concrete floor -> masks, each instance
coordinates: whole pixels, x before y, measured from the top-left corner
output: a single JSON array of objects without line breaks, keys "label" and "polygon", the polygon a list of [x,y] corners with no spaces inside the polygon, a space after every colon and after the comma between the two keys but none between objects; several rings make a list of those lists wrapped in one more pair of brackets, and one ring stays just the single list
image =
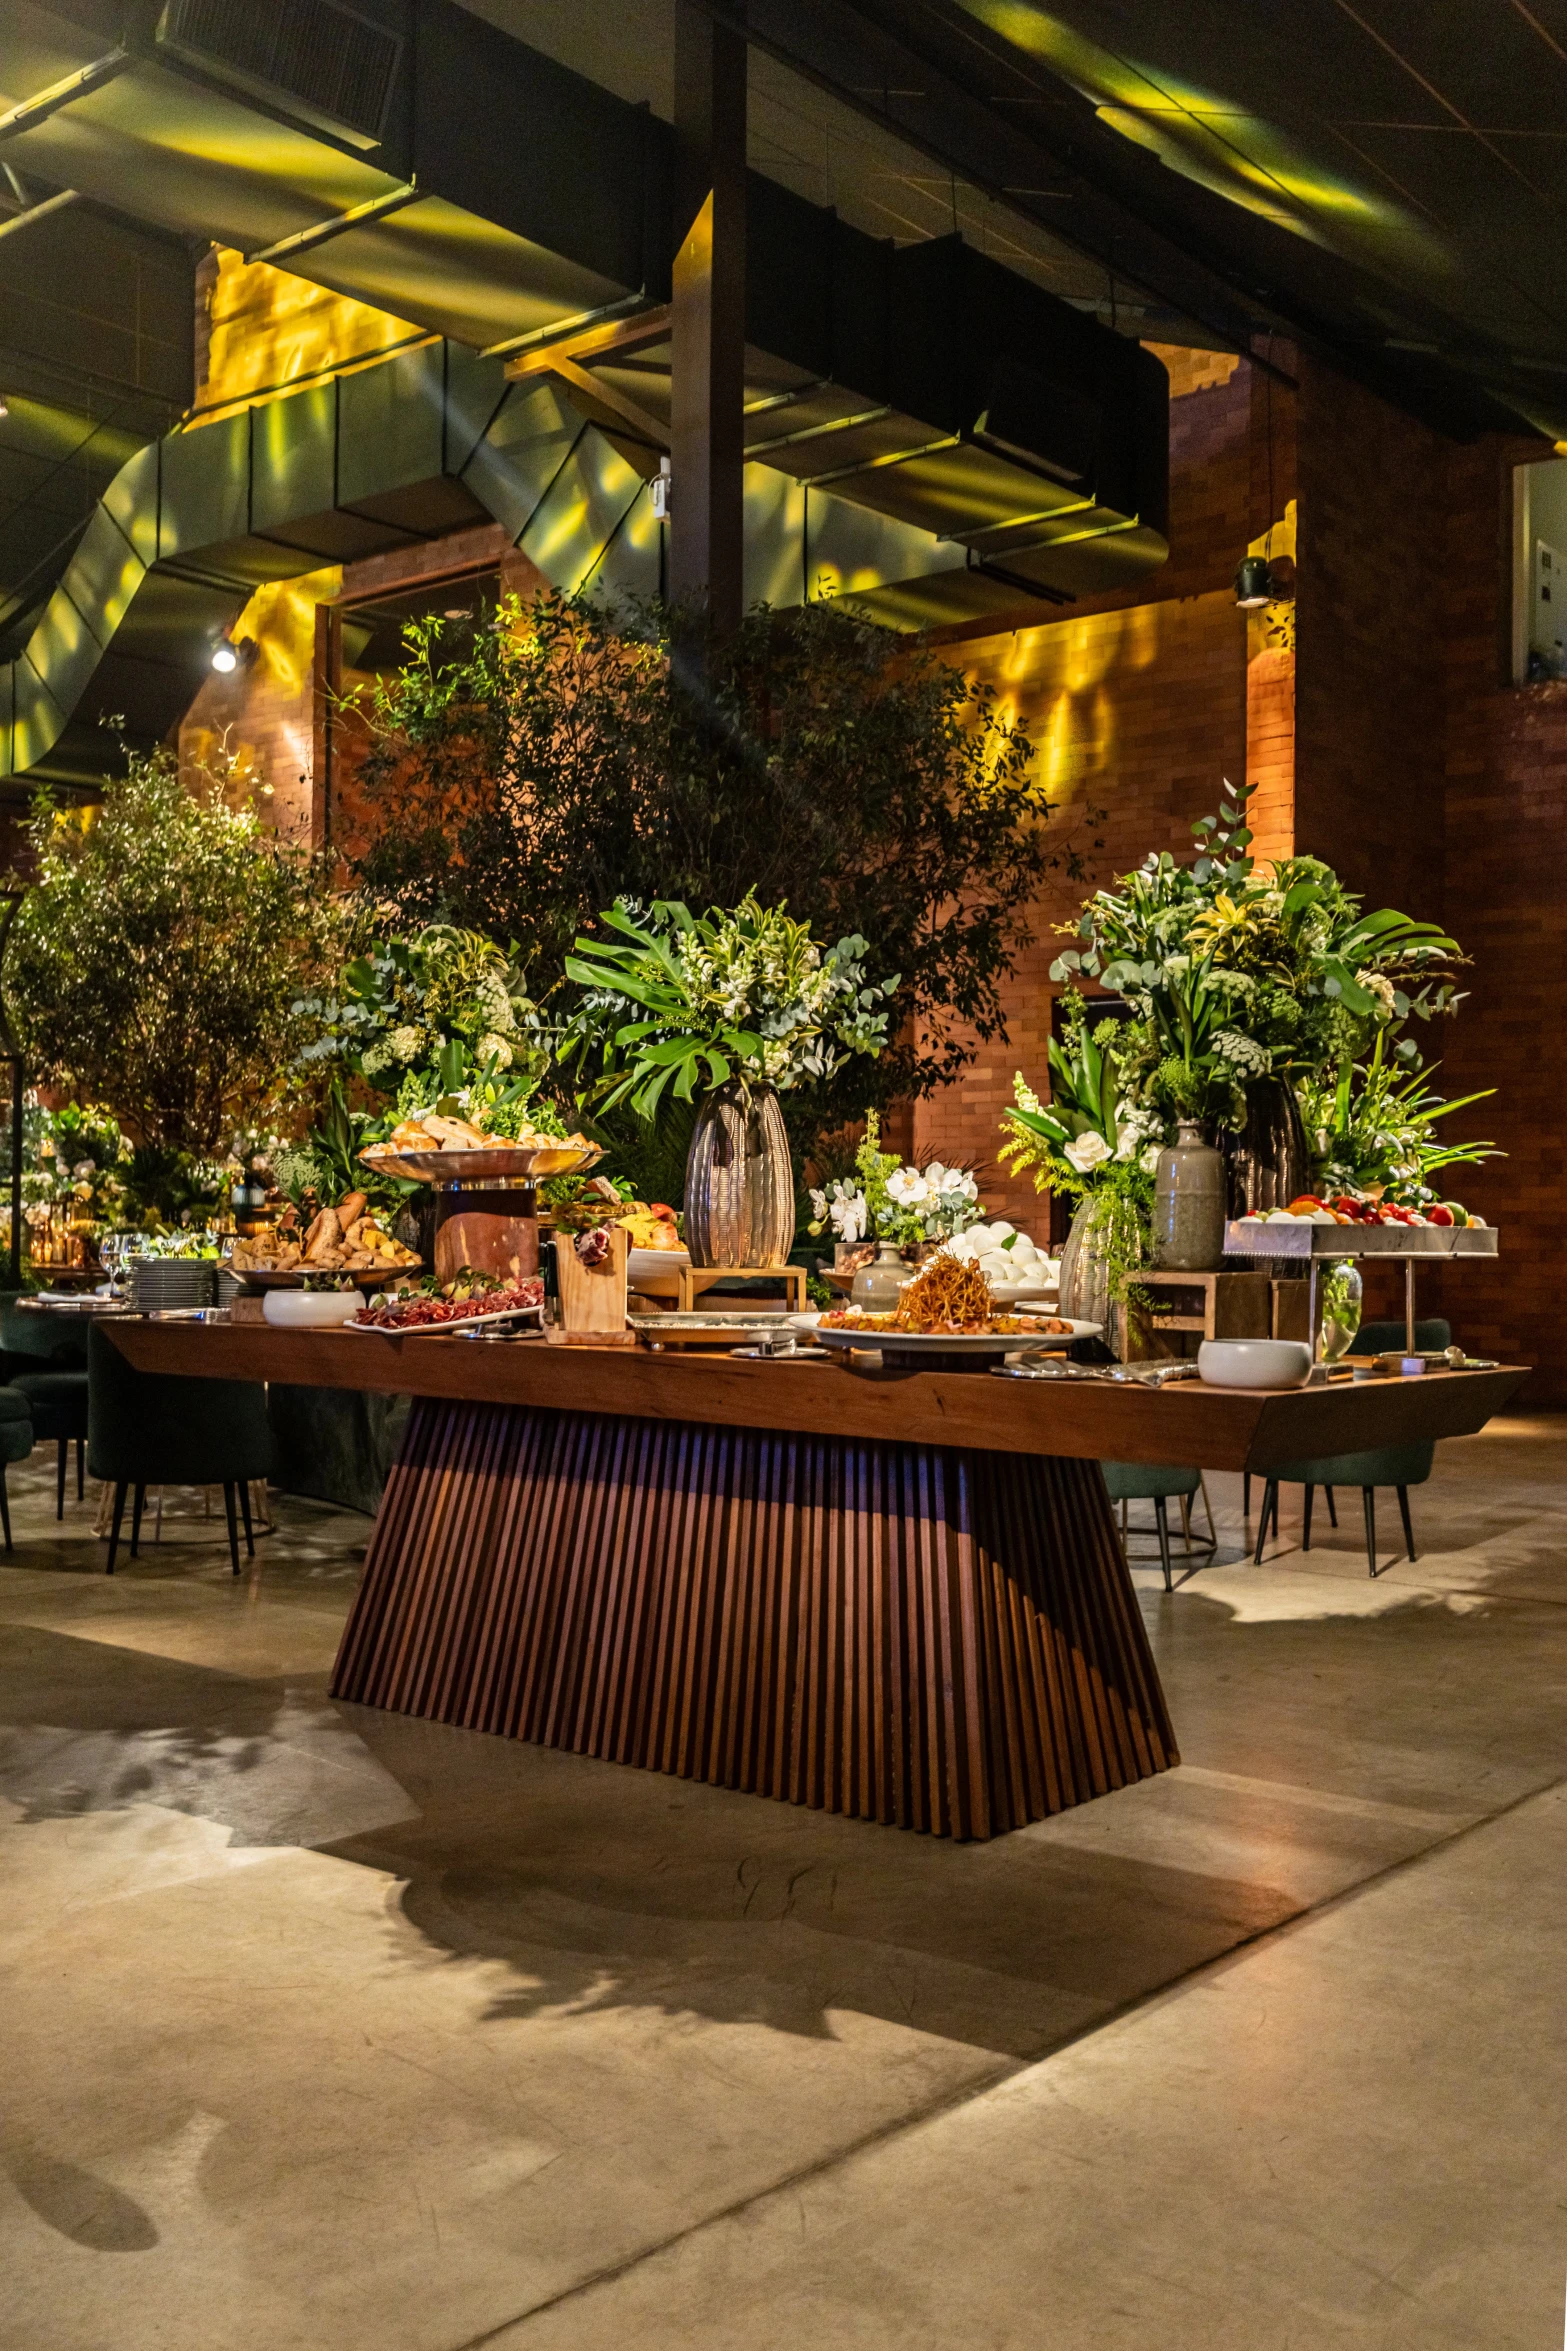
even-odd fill
[{"label": "concrete floor", "polygon": [[1288,1503],[1277,1557],[1259,1571],[1240,1558],[1239,1481],[1213,1480],[1224,1550],[1168,1600],[1151,1569],[1137,1575],[1186,1762],[1178,1771],[988,1846],[959,1847],[330,1703],[324,1689],[367,1522],[288,1501],[251,1574],[232,1582],[219,1529],[188,1518],[110,1583],[81,1507],[56,1530],[49,1458],[10,1473],[19,1544],[0,1586],[0,2344],[14,2351],[773,2351],[1013,2351],[1471,2350],[1560,2344],[1567,2251],[1567,1763],[1567,1428],[1519,1419],[1447,1448],[1414,1505],[1425,1556],[1367,1580],[1356,1504],[1304,1559]]}]

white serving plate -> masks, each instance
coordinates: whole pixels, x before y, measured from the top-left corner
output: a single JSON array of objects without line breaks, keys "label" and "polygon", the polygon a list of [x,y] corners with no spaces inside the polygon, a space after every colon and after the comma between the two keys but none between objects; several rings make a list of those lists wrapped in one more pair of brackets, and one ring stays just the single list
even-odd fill
[{"label": "white serving plate", "polygon": [[346,1322],[340,1327],[355,1333],[392,1338],[411,1336],[444,1336],[486,1326],[542,1315],[542,1304],[460,1317],[436,1323],[418,1323],[389,1326],[354,1321]]},{"label": "white serving plate", "polygon": [[632,1282],[666,1272],[677,1272],[690,1264],[689,1252],[683,1247],[677,1250],[648,1248],[632,1246],[627,1253],[627,1277]]},{"label": "white serving plate", "polygon": [[[1020,1304],[1019,1311],[1025,1314],[1033,1314],[1045,1319],[1055,1319],[1070,1323],[1069,1337],[1073,1340],[1101,1336],[1104,1327],[1101,1323],[1060,1316],[1054,1305],[1032,1305],[1025,1301]],[[1062,1337],[1063,1334],[1047,1334],[1043,1337]]]},{"label": "white serving plate", "polygon": [[[846,1349],[870,1350],[897,1355],[1003,1354],[1048,1343],[1043,1333],[1040,1340],[1030,1339],[1026,1333],[989,1334],[973,1333],[940,1334],[848,1329],[818,1326],[815,1333],[818,1344]],[[1056,1343],[1063,1346],[1071,1343],[1063,1336]]]}]

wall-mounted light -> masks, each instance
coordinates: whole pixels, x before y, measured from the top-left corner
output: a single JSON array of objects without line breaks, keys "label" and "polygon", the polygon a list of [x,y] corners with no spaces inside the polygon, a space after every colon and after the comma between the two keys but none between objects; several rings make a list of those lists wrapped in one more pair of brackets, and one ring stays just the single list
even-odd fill
[{"label": "wall-mounted light", "polygon": [[1244,609],[1252,610],[1264,608],[1271,599],[1269,589],[1269,567],[1266,557],[1248,556],[1239,564],[1235,577],[1235,595],[1237,604]]},{"label": "wall-mounted light", "polygon": [[3,421],[9,414],[8,404],[3,396],[0,396],[0,421]]},{"label": "wall-mounted light", "polygon": [[655,518],[662,522],[670,520],[671,506],[671,462],[668,454],[660,457],[659,473],[651,479],[650,488],[652,510]]},{"label": "wall-mounted light", "polygon": [[253,666],[258,654],[258,647],[255,640],[247,637],[233,641],[223,636],[214,644],[210,657],[210,666],[220,675],[230,675],[241,669],[247,670]]}]

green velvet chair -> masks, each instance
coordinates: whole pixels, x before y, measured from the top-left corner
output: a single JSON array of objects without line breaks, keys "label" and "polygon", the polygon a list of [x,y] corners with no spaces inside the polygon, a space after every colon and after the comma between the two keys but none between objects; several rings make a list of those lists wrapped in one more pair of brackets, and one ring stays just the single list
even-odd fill
[{"label": "green velvet chair", "polygon": [[12,1533],[6,1479],[6,1466],[13,1461],[25,1460],[32,1451],[34,1438],[33,1429],[25,1398],[8,1388],[0,1387],[0,1524],[3,1528],[5,1554],[13,1551]]},{"label": "green velvet chair", "polygon": [[[1400,1320],[1367,1322],[1360,1325],[1351,1351],[1357,1355],[1382,1355],[1404,1350],[1407,1326]],[[1441,1353],[1452,1344],[1452,1325],[1444,1318],[1417,1320],[1415,1327],[1415,1351],[1422,1353]],[[1243,1516],[1249,1518],[1250,1506],[1251,1473],[1243,1477]],[[1325,1488],[1331,1522],[1336,1529],[1337,1521],[1332,1483]],[[1310,1498],[1307,1494],[1308,1526]]]},{"label": "green velvet chair", "polygon": [[[1132,1555],[1126,1548],[1126,1508],[1131,1501],[1148,1500],[1153,1503],[1160,1559],[1166,1592],[1172,1591],[1172,1559],[1166,1502],[1172,1498],[1181,1501],[1186,1558],[1191,1559],[1199,1547],[1211,1556],[1217,1547],[1212,1514],[1200,1469],[1108,1461],[1100,1464],[1111,1503],[1121,1505],[1123,1550],[1130,1561]],[[1190,1498],[1201,1490],[1209,1522],[1209,1538],[1193,1538],[1190,1521]]]},{"label": "green velvet chair", "polygon": [[1253,1561],[1260,1565],[1270,1522],[1276,1539],[1278,1532],[1278,1490],[1281,1483],[1304,1485],[1302,1550],[1309,1552],[1314,1488],[1322,1484],[1331,1496],[1334,1486],[1361,1486],[1369,1573],[1374,1578],[1379,1572],[1376,1559],[1375,1492],[1378,1486],[1396,1488],[1409,1561],[1416,1558],[1407,1488],[1428,1480],[1434,1461],[1434,1441],[1376,1448],[1354,1453],[1305,1459],[1279,1466],[1268,1473]]},{"label": "green velvet chair", "polygon": [[85,1334],[81,1325],[64,1324],[48,1315],[18,1307],[19,1292],[0,1292],[0,1377],[27,1398],[35,1441],[54,1442],[57,1448],[57,1519],[63,1519],[69,1452],[73,1441],[76,1448],[77,1499],[83,1499],[88,1405]]},{"label": "green velvet chair", "polygon": [[137,1557],[142,1507],[148,1485],[223,1486],[233,1574],[240,1573],[235,1500],[243,1516],[247,1552],[255,1556],[248,1481],[271,1476],[274,1453],[262,1384],[140,1373],[129,1365],[100,1326],[91,1325],[87,1342],[89,1392],[88,1465],[91,1474],[115,1487],[107,1572],[113,1574],[128,1491],[133,1494],[131,1557]]}]

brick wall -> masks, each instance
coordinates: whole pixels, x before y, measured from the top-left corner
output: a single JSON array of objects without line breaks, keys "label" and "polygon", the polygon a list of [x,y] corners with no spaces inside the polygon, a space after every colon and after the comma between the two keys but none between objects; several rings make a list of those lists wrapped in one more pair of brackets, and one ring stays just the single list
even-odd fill
[{"label": "brick wall", "polygon": [[[1171,556],[1139,589],[1084,602],[1049,622],[998,632],[970,627],[946,633],[953,657],[990,682],[1036,733],[1054,813],[1051,830],[1085,851],[1092,878],[1075,884],[1062,872],[1032,914],[1035,936],[1006,992],[1008,1041],[979,1047],[962,1082],[915,1106],[912,1139],[918,1157],[977,1163],[990,1209],[1041,1233],[1050,1213],[1029,1182],[1006,1178],[995,1165],[1000,1113],[1011,1100],[1014,1070],[1047,1095],[1045,1056],[1054,993],[1047,970],[1063,943],[1054,926],[1073,923],[1085,892],[1134,866],[1153,849],[1190,850],[1192,819],[1215,808],[1224,782],[1256,781],[1259,854],[1286,854],[1293,842],[1294,653],[1234,605],[1233,574],[1241,554],[1284,514],[1295,493],[1294,400],[1288,384],[1274,383],[1270,399],[1260,371],[1231,355],[1159,350],[1171,374]],[[1273,454],[1271,510],[1266,432],[1271,404]],[[1095,806],[1105,811],[1103,824],[1086,822]]]}]

